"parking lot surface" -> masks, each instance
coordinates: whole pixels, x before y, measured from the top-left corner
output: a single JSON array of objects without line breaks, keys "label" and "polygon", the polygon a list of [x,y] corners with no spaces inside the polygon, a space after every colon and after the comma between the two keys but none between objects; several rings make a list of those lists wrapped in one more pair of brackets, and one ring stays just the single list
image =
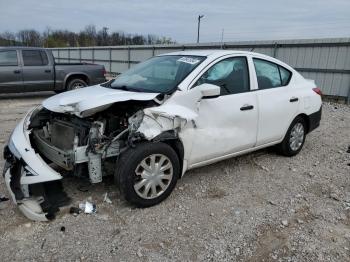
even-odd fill
[{"label": "parking lot surface", "polygon": [[[78,189],[83,181],[69,177],[64,180],[66,191],[72,199],[71,205],[62,209],[55,220],[47,223],[32,222],[26,219],[10,201],[0,202],[0,252],[2,261],[158,261],[173,260],[177,261],[224,260],[251,261],[349,261],[350,255],[350,155],[347,151],[350,144],[350,106],[324,103],[322,125],[309,135],[300,154],[292,158],[283,157],[276,154],[273,149],[267,149],[190,171],[179,181],[175,190],[168,199],[157,206],[145,209],[134,208],[119,198],[119,193],[112,179],[91,187],[85,192]],[[1,152],[17,122],[24,116],[25,112],[53,93],[48,93],[0,96],[0,148]],[[87,200],[97,204],[97,214],[80,214],[76,216],[69,214],[69,207],[78,205]],[[0,196],[9,196],[5,188],[4,181],[0,178]],[[102,201],[106,192],[113,203]],[[1,156],[0,164],[2,168],[4,162]]]}]

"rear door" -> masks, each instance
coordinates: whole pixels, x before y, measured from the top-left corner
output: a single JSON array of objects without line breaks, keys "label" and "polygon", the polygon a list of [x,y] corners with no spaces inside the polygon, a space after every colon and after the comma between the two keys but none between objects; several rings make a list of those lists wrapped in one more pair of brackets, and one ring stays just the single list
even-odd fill
[{"label": "rear door", "polygon": [[257,142],[257,146],[275,142],[282,139],[295,116],[298,110],[300,98],[297,91],[293,87],[291,83],[292,73],[287,69],[282,66],[271,61],[255,57],[253,57],[253,63],[257,78],[258,89],[256,92],[258,96],[259,110],[259,118]]},{"label": "rear door", "polygon": [[17,92],[22,90],[23,88],[22,70],[18,58],[18,52],[15,50],[0,50],[0,93],[13,92]]},{"label": "rear door", "polygon": [[48,57],[44,50],[37,50],[33,49],[33,50],[26,49],[21,51],[22,55],[23,67],[23,77],[24,87],[26,91],[37,91],[54,90],[54,72],[53,65],[50,65]]},{"label": "rear door", "polygon": [[219,97],[213,98],[201,99],[199,106],[199,115],[195,122],[192,151],[190,158],[190,165],[200,164],[202,162],[213,160],[241,151],[254,147],[256,142],[258,118],[258,109],[256,92],[250,92],[251,81],[247,59],[245,56],[237,56],[222,59],[210,67],[198,80],[193,88],[201,84],[208,83],[220,86],[221,93]]}]

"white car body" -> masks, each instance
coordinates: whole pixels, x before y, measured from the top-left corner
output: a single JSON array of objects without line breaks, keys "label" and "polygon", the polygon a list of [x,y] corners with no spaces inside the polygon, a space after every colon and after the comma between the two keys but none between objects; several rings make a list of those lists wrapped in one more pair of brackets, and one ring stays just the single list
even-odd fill
[{"label": "white car body", "polygon": [[[52,112],[75,115],[79,118],[88,117],[106,109],[116,103],[128,101],[146,101],[153,100],[157,102],[157,106],[145,108],[141,120],[139,116],[130,117],[129,123],[137,128],[137,132],[142,134],[146,140],[150,141],[167,131],[175,131],[183,147],[182,162],[182,175],[190,169],[206,165],[232,157],[281,143],[285,136],[293,120],[298,116],[303,116],[308,122],[309,132],[318,126],[321,113],[321,97],[313,91],[316,87],[314,82],[303,78],[298,72],[283,62],[262,54],[241,51],[205,50],[203,51],[186,51],[173,53],[164,55],[193,56],[202,56],[206,57],[178,86],[177,90],[160,102],[158,98],[159,93],[151,93],[133,92],[107,88],[98,85],[63,93],[49,98],[43,102],[42,106]],[[29,137],[32,131],[29,127],[31,115],[41,109],[37,108],[30,112],[18,125],[11,136],[9,144],[10,152],[18,159],[23,159],[20,183],[25,196],[22,200],[17,199],[10,184],[11,179],[10,168],[4,174],[8,189],[14,201],[28,218],[35,220],[47,221],[47,214],[40,209],[40,200],[34,199],[26,192],[28,185],[32,184],[61,179],[61,174],[45,162],[38,152],[33,148]],[[244,57],[248,63],[250,92],[219,96],[214,85],[205,84],[201,87],[196,88],[195,83],[209,68],[221,61],[233,57]],[[253,58],[261,59],[281,66],[291,72],[291,77],[287,85],[274,88],[259,90]],[[88,161],[83,154],[78,153],[84,151],[87,147],[75,149],[75,160]]]}]

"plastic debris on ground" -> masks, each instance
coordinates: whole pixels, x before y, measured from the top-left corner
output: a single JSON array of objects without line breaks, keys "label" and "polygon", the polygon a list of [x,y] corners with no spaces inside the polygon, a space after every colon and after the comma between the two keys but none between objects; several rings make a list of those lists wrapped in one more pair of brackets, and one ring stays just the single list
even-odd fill
[{"label": "plastic debris on ground", "polygon": [[112,202],[110,198],[109,199],[108,194],[107,191],[104,195],[103,201],[109,204],[112,204]]},{"label": "plastic debris on ground", "polygon": [[85,213],[87,214],[96,213],[96,205],[88,201],[85,201],[85,203],[81,203],[79,204],[79,208]]}]

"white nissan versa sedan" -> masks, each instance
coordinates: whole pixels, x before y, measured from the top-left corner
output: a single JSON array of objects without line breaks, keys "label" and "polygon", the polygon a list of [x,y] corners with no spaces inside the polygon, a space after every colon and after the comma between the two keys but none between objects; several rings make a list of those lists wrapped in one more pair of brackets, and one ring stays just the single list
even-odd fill
[{"label": "white nissan versa sedan", "polygon": [[92,183],[100,183],[105,175],[113,174],[124,198],[131,203],[140,207],[152,206],[164,200],[173,190],[177,181],[187,170],[274,145],[282,155],[294,156],[302,149],[307,133],[319,126],[321,115],[321,93],[313,81],[304,79],[299,73],[285,63],[261,54],[239,51],[210,50],[206,51],[184,51],[157,56],[137,65],[114,79],[103,84],[62,93],[49,98],[27,114],[14,130],[4,151],[5,164],[4,175],[7,187],[19,209],[30,219],[44,221],[53,218],[61,205],[67,205],[69,199],[64,191],[60,180],[65,176],[77,176],[88,179]]}]

